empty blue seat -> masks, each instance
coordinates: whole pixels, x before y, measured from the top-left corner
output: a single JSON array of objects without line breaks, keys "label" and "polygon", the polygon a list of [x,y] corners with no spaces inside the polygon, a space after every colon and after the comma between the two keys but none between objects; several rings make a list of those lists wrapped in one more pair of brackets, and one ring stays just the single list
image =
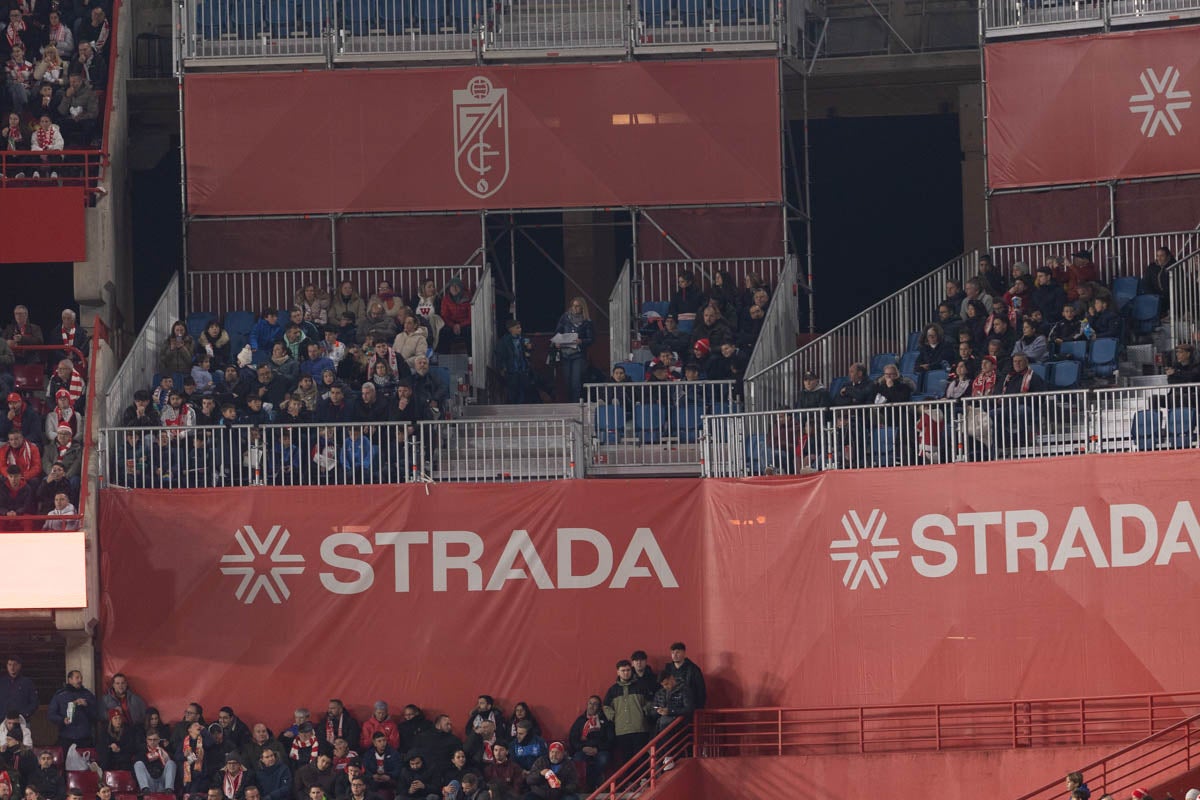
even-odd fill
[{"label": "empty blue seat", "polygon": [[246,311],[235,311],[227,313],[224,326],[230,338],[230,349],[232,354],[238,353],[248,342],[250,333],[256,323],[256,318],[253,313]]},{"label": "empty blue seat", "polygon": [[1117,368],[1117,357],[1118,341],[1113,338],[1097,338],[1091,344],[1088,360],[1088,365],[1094,370],[1097,375],[1105,377],[1111,376]]},{"label": "empty blue seat", "polygon": [[261,348],[258,350],[253,352],[252,359],[252,363],[256,366],[270,363],[271,353],[265,348]]},{"label": "empty blue seat", "polygon": [[1134,331],[1139,334],[1149,334],[1158,326],[1159,322],[1160,295],[1139,295],[1133,299],[1131,306]]},{"label": "empty blue seat", "polygon": [[1064,341],[1058,348],[1058,354],[1060,357],[1077,361],[1084,361],[1087,355],[1088,343],[1082,340],[1077,341]]},{"label": "empty blue seat", "polygon": [[451,383],[451,377],[449,368],[441,366],[431,366],[429,369],[430,374],[436,377],[436,379],[452,393],[456,389]]},{"label": "empty blue seat", "polygon": [[949,373],[945,370],[930,370],[925,374],[923,395],[925,399],[941,399],[945,394],[949,378]]},{"label": "empty blue seat", "polygon": [[922,331],[912,331],[907,335],[906,349],[906,353],[916,354],[918,351],[920,346],[922,335]]},{"label": "empty blue seat", "polygon": [[678,327],[681,332],[690,333],[694,327],[695,321],[690,319],[678,320]]},{"label": "empty blue seat", "polygon": [[1049,366],[1048,380],[1054,388],[1072,388],[1078,384],[1081,369],[1079,361],[1061,361],[1059,362],[1052,362]]},{"label": "empty blue seat", "polygon": [[842,389],[850,383],[848,376],[839,376],[832,380],[829,386],[830,396],[836,401]]},{"label": "empty blue seat", "polygon": [[895,354],[887,353],[874,355],[871,359],[869,373],[871,377],[876,378],[882,374],[885,367],[889,365],[894,365],[899,362]]},{"label": "empty blue seat", "polygon": [[596,437],[602,444],[617,444],[623,436],[625,427],[624,409],[620,406],[601,405],[596,407]]},{"label": "empty blue seat", "polygon": [[1114,279],[1112,286],[1113,303],[1116,310],[1120,311],[1137,295],[1139,279],[1131,276],[1122,276]]},{"label": "empty blue seat", "polygon": [[1130,431],[1130,435],[1139,451],[1147,451],[1156,449],[1161,442],[1162,428],[1162,422],[1158,411],[1150,410],[1142,410],[1135,414]]},{"label": "empty blue seat", "polygon": [[636,406],[634,410],[634,421],[635,431],[642,443],[657,443],[661,441],[662,435],[662,408],[657,404],[647,403]]},{"label": "empty blue seat", "polygon": [[1166,432],[1171,447],[1176,449],[1191,448],[1193,443],[1193,432],[1196,426],[1196,410],[1188,407],[1170,409],[1167,418]]},{"label": "empty blue seat", "polygon": [[630,380],[639,382],[645,380],[646,369],[643,363],[625,361],[614,364],[614,368],[618,366],[623,367]]},{"label": "empty blue seat", "polygon": [[1040,363],[1030,363],[1030,370],[1044,380],[1048,380],[1048,372],[1047,365]]},{"label": "empty blue seat", "polygon": [[899,364],[900,372],[904,375],[916,375],[915,369],[918,356],[917,352],[910,350],[901,356]]},{"label": "empty blue seat", "polygon": [[674,423],[674,433],[681,443],[696,443],[701,422],[701,409],[691,405],[683,405],[677,409],[673,419]]},{"label": "empty blue seat", "polygon": [[215,314],[201,311],[189,313],[185,320],[188,333],[193,339],[197,338],[204,330],[210,320],[215,319]]}]

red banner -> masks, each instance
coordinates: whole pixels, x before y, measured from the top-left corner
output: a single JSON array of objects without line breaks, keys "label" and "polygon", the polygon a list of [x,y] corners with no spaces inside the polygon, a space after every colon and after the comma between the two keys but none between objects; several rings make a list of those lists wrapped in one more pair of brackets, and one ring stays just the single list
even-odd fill
[{"label": "red banner", "polygon": [[1033,462],[830,473],[800,479],[583,481],[501,486],[427,486],[103,492],[101,506],[104,670],[125,672],[159,707],[178,708],[190,700],[234,706],[247,720],[283,721],[292,707],[342,695],[361,715],[379,698],[462,715],[480,692],[532,703],[550,731],[562,734],[587,695],[611,684],[615,660],[643,647],[660,666],[669,642],[681,638],[708,675],[712,706],[871,704],[1095,695],[1194,688],[1198,641],[1180,621],[1200,613],[1200,534],[1194,477],[1200,456],[1188,453],[1095,456]]},{"label": "red banner", "polygon": [[[19,231],[21,235],[9,235],[0,251],[0,263],[38,263],[83,261],[87,259],[84,194],[80,186],[68,187],[32,187],[10,188],[0,191],[0,217],[7,231]],[[54,209],[54,214],[46,214],[45,209]]]},{"label": "red banner", "polygon": [[734,61],[574,64],[330,71],[295,73],[192,74],[184,82],[189,213],[204,216],[303,213],[576,207],[781,201],[778,71],[772,58]]},{"label": "red banner", "polygon": [[988,114],[987,136],[989,186],[996,189],[1200,172],[1200,27],[1192,26],[1078,37],[988,44],[985,49]]}]

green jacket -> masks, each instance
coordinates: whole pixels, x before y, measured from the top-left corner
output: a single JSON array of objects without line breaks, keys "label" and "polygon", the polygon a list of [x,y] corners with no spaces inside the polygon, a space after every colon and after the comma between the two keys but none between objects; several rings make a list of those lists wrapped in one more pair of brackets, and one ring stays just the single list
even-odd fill
[{"label": "green jacket", "polygon": [[642,692],[635,681],[626,682],[619,680],[609,689],[604,699],[604,713],[614,724],[615,736],[645,732],[651,730],[647,712],[651,698]]}]

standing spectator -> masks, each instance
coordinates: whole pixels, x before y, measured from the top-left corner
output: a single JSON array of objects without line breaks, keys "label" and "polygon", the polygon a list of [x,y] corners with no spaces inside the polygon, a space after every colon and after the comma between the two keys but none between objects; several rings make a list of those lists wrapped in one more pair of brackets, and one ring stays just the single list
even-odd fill
[{"label": "standing spectator", "polygon": [[554,345],[564,367],[568,392],[568,401],[574,403],[579,401],[582,395],[583,378],[588,364],[587,351],[594,340],[594,330],[585,300],[581,297],[575,297],[559,320],[556,326],[554,339],[558,340]]},{"label": "standing spectator", "polygon": [[11,655],[7,657],[5,673],[0,674],[0,707],[6,712],[10,710],[15,711],[27,720],[32,717],[38,706],[38,697],[33,681],[29,678],[21,674],[23,664],[19,655]]},{"label": "standing spectator", "polygon": [[1084,781],[1081,772],[1071,772],[1066,777],[1065,781],[1067,791],[1070,797],[1077,797],[1081,800],[1089,800],[1091,792]]},{"label": "standing spectator", "polygon": [[404,707],[402,713],[404,720],[398,724],[401,745],[399,749],[403,752],[407,752],[415,747],[418,739],[421,735],[433,727],[421,709],[417,705],[409,704]]},{"label": "standing spectator", "polygon": [[414,361],[413,373],[410,379],[414,400],[419,411],[423,414],[425,419],[441,419],[448,410],[449,396],[449,388],[442,384],[441,380],[430,371],[428,358],[424,356],[418,356]]},{"label": "standing spectator", "polygon": [[566,752],[563,743],[556,741],[549,746],[547,753],[536,760],[526,774],[526,781],[530,789],[529,796],[545,800],[575,800],[578,796],[578,776],[573,765],[566,760]]},{"label": "standing spectator", "polygon": [[461,278],[455,277],[449,281],[441,302],[440,315],[445,325],[438,336],[438,352],[450,353],[456,344],[461,344],[466,352],[470,353],[471,341],[471,301],[464,288]]},{"label": "standing spectator", "polygon": [[109,689],[101,698],[102,705],[105,710],[120,709],[126,720],[130,725],[141,725],[145,719],[146,711],[146,705],[144,699],[131,690],[127,677],[122,673],[117,673],[113,675]]},{"label": "standing spectator", "polygon": [[385,701],[379,700],[374,703],[372,716],[365,721],[361,727],[359,745],[364,749],[372,747],[375,733],[383,733],[388,746],[396,750],[400,748],[400,739],[399,728],[396,722],[390,717],[388,705]]},{"label": "standing spectator", "polygon": [[523,336],[521,321],[511,318],[506,324],[507,336],[498,337],[495,347],[495,365],[505,382],[506,404],[524,404],[532,398],[532,342]]},{"label": "standing spectator", "polygon": [[766,290],[759,288],[754,295],[754,301],[748,306],[744,307],[738,312],[736,341],[739,346],[749,349],[753,348],[761,334],[769,304],[769,298]]},{"label": "standing spectator", "polygon": [[1075,300],[1079,297],[1081,283],[1099,281],[1099,273],[1092,259],[1092,252],[1088,250],[1079,250],[1072,255],[1072,262],[1067,268],[1067,279],[1065,288],[1068,299]]},{"label": "standing spectator", "polygon": [[569,741],[575,761],[585,766],[589,790],[599,786],[610,758],[610,753],[614,738],[614,726],[603,712],[603,699],[596,695],[592,695],[588,698],[584,712],[576,720],[569,731]]},{"label": "standing spectator", "polygon": [[1150,294],[1159,296],[1159,315],[1165,315],[1169,309],[1170,273],[1170,268],[1176,260],[1173,253],[1168,247],[1159,247],[1156,251],[1154,260],[1145,269],[1138,288],[1138,294]]},{"label": "standing spectator", "polygon": [[72,670],[68,673],[66,684],[56,692],[50,702],[47,715],[49,721],[59,727],[58,743],[65,748],[73,744],[83,747],[91,747],[94,741],[93,728],[100,712],[100,706],[94,694],[83,686],[83,676],[80,670]]},{"label": "standing spectator", "polygon": [[687,657],[686,646],[681,642],[676,641],[670,647],[670,660],[663,670],[663,675],[673,675],[688,688],[696,709],[705,709],[707,696],[704,677],[699,667]]},{"label": "standing spectator", "polygon": [[61,311],[59,327],[51,331],[48,344],[60,345],[65,349],[61,356],[79,365],[80,357],[65,348],[73,348],[79,351],[85,358],[88,354],[89,338],[85,330],[78,325],[76,313],[72,309],[68,308]]},{"label": "standing spectator", "polygon": [[695,286],[694,275],[691,271],[685,270],[679,274],[677,281],[678,288],[671,299],[668,309],[668,314],[678,320],[695,320],[697,315],[706,302],[704,293]]},{"label": "standing spectator", "polygon": [[679,717],[690,719],[696,707],[696,702],[688,685],[675,674],[664,670],[660,683],[660,687],[652,702],[652,707],[656,717],[656,729],[662,731]]},{"label": "standing spectator", "polygon": [[995,266],[991,256],[984,255],[979,258],[979,272],[977,277],[983,290],[995,296],[1003,293],[1007,287],[1004,277]]},{"label": "standing spectator", "polygon": [[658,680],[653,669],[649,666],[647,653],[640,649],[634,651],[630,657],[631,665],[633,669],[632,676],[634,681],[643,691],[647,699],[651,698],[658,687]]},{"label": "standing spectator", "polygon": [[1048,323],[1057,322],[1061,315],[1061,310],[1067,301],[1066,294],[1062,287],[1054,281],[1051,269],[1047,267],[1040,267],[1035,276],[1035,284],[1030,296],[1032,308],[1041,311],[1044,320]]},{"label": "standing spectator", "polygon": [[[5,328],[2,335],[10,347],[43,345],[44,341],[42,330],[38,325],[29,321],[29,312],[27,307],[23,305],[17,305],[13,311],[14,321]],[[39,363],[42,357],[38,352],[30,352],[20,353],[14,349],[16,363],[25,364]],[[52,149],[47,146],[37,146],[37,150]],[[61,149],[61,140],[57,149]]]},{"label": "standing spectator", "polygon": [[622,659],[616,664],[617,680],[609,689],[603,701],[605,714],[614,724],[613,755],[613,767],[619,768],[642,748],[650,739],[648,715],[652,694],[647,693],[647,687],[643,679],[634,679],[633,666],[629,660]]}]

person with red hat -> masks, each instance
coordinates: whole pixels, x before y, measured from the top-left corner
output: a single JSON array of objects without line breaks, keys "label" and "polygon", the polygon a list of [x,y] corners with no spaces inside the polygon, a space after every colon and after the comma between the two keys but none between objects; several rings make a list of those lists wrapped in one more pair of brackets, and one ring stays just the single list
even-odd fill
[{"label": "person with red hat", "polygon": [[71,432],[73,440],[81,440],[85,429],[82,415],[76,411],[69,391],[65,389],[59,389],[54,395],[54,407],[47,413],[43,430],[45,442],[51,442],[55,437],[60,426],[67,426]]},{"label": "person with red hat", "polygon": [[7,397],[7,412],[0,416],[0,437],[7,437],[9,431],[16,429],[22,433],[24,438],[36,444],[41,444],[43,435],[43,428],[41,416],[25,402],[21,394],[17,392],[11,392]]},{"label": "person with red hat", "polygon": [[566,748],[562,742],[556,741],[549,745],[547,755],[537,758],[526,775],[530,795],[545,800],[576,800],[579,794],[578,776],[574,767],[566,758]]}]

